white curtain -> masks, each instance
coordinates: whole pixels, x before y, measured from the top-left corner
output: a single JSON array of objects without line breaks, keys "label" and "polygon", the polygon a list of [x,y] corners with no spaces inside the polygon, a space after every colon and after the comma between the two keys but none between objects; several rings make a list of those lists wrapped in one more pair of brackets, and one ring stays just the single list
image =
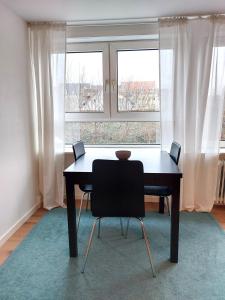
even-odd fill
[{"label": "white curtain", "polygon": [[211,211],[215,197],[218,154],[224,107],[225,67],[225,18],[221,16],[219,17],[198,18],[192,19],[185,18],[165,19],[160,20],[160,70],[161,92],[161,120],[162,148],[168,150],[173,139],[182,145],[182,153],[180,167],[183,172],[183,179],[181,193],[181,209],[201,211]]},{"label": "white curtain", "polygon": [[64,190],[63,172],[64,166],[64,93],[65,71],[66,24],[40,24],[36,23],[28,25],[31,74],[31,93],[34,106],[34,114],[37,137],[36,142],[37,146],[39,190],[43,200],[43,206],[48,209],[60,206],[64,206],[63,202]]}]

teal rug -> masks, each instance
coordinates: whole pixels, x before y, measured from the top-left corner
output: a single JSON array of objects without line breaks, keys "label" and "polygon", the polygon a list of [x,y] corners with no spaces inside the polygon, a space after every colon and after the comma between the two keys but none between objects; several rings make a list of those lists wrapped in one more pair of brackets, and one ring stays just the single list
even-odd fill
[{"label": "teal rug", "polygon": [[145,223],[150,239],[154,262],[157,273],[157,278],[153,278],[139,224],[135,219],[131,221],[128,239],[124,239],[120,234],[120,226],[119,219],[106,219],[102,221],[102,234],[99,240],[95,235],[84,275],[80,273],[83,260],[82,256],[85,250],[93,219],[89,213],[82,213],[79,235],[79,257],[70,259],[68,252],[67,217],[65,209],[56,209],[48,213],[44,217],[0,269],[0,300],[29,300],[36,299],[57,300],[69,299],[84,300],[100,299],[112,300],[139,300],[182,299],[203,300],[225,299],[225,233],[217,224],[210,214],[204,213],[181,213],[180,221],[179,264],[169,263],[170,235],[170,226],[168,214],[149,213],[145,219]]}]

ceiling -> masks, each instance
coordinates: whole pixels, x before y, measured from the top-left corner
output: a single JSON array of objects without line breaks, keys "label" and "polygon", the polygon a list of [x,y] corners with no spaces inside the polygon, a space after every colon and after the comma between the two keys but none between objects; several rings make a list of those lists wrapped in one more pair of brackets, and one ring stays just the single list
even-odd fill
[{"label": "ceiling", "polygon": [[217,13],[225,13],[225,0],[172,0],[168,1],[164,0],[0,0],[2,2],[20,16],[28,21],[89,21],[87,20],[96,21],[104,20],[137,19],[148,18],[165,16],[184,15],[210,14]]}]

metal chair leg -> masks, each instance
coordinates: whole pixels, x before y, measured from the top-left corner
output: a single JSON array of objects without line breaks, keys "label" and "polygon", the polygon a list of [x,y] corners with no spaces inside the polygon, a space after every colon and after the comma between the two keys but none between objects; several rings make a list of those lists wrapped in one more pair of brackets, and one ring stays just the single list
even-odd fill
[{"label": "metal chair leg", "polygon": [[130,219],[131,218],[128,218],[127,223],[126,229],[125,238],[127,238],[128,234],[129,225]]},{"label": "metal chair leg", "polygon": [[149,259],[153,275],[153,277],[156,277],[156,275],[154,267],[152,260],[150,249],[150,247],[148,239],[144,225],[143,220],[141,219],[137,219],[140,221],[142,229],[144,236],[144,238],[146,246],[147,252]]},{"label": "metal chair leg", "polygon": [[100,231],[101,227],[100,229],[101,225],[101,218],[98,218],[98,232],[97,237],[100,238]]},{"label": "metal chair leg", "polygon": [[79,211],[78,215],[77,228],[77,232],[78,232],[80,220],[81,213],[83,202],[84,197],[86,193],[83,193],[81,200]]},{"label": "metal chair leg", "polygon": [[169,217],[171,214],[171,212],[169,200],[168,195],[166,198],[166,203],[168,211]]},{"label": "metal chair leg", "polygon": [[120,216],[120,221],[121,231],[121,235],[124,236],[124,232],[122,219]]},{"label": "metal chair leg", "polygon": [[88,244],[85,255],[83,267],[81,273],[84,273],[85,268],[88,256],[92,241],[93,236],[97,221],[99,218],[96,218],[93,224],[92,229],[88,243]]}]

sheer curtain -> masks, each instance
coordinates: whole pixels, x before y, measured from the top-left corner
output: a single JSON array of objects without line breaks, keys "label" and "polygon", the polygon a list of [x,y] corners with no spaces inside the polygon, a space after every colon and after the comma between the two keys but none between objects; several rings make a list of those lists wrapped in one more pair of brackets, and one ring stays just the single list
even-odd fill
[{"label": "sheer curtain", "polygon": [[34,117],[37,135],[36,139],[39,177],[39,191],[42,197],[44,207],[50,209],[59,206],[63,206],[64,186],[63,174],[64,164],[64,96],[65,62],[66,28],[65,24],[50,24],[46,23],[40,24],[28,24],[31,74],[31,94],[34,107]]},{"label": "sheer curtain", "polygon": [[221,16],[215,17],[188,19],[186,18],[164,19],[160,20],[160,63],[161,97],[161,120],[162,148],[167,150],[174,139],[182,145],[182,154],[180,166],[183,172],[182,194],[181,209],[201,211],[210,211],[213,205],[215,197],[218,154],[224,107],[225,67],[225,18]]}]

